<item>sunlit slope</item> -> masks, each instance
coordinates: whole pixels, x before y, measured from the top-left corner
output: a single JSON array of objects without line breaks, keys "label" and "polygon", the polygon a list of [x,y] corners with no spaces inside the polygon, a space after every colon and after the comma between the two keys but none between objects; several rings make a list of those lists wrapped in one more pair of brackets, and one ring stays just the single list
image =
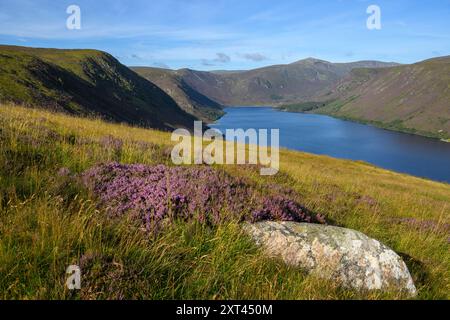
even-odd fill
[{"label": "sunlit slope", "polygon": [[446,139],[450,139],[450,57],[443,57],[420,62],[415,64],[379,69],[357,69],[352,71],[350,75],[332,89],[318,98],[319,101],[333,101],[313,111],[371,123],[386,128]]},{"label": "sunlit slope", "polygon": [[208,123],[216,120],[223,115],[222,106],[218,103],[205,96],[188,85],[176,71],[165,69],[145,67],[132,67],[131,69],[146,79],[156,84],[175,100],[180,107],[187,112]]},{"label": "sunlit slope", "polygon": [[[118,161],[124,163],[163,164],[170,165],[171,142],[169,133],[68,116],[40,110],[0,105],[0,296],[5,299],[18,298],[63,299],[79,298],[92,299],[118,299],[122,298],[151,299],[294,299],[402,298],[374,293],[357,293],[339,288],[331,281],[319,281],[297,269],[285,266],[279,261],[265,257],[247,237],[240,233],[238,221],[210,227],[180,222],[157,237],[150,237],[130,220],[114,219],[96,205],[95,199],[75,183],[80,173],[97,164]],[[288,195],[314,212],[323,214],[330,223],[355,229],[381,241],[402,255],[411,272],[419,292],[419,299],[448,299],[450,279],[448,240],[449,236],[450,185],[387,171],[365,163],[342,160],[285,150],[280,151],[280,173],[272,177],[263,177],[251,166],[215,166],[216,170],[223,170],[250,183],[293,190]],[[64,276],[67,265],[83,263],[83,289],[74,296],[64,288]]]},{"label": "sunlit slope", "polygon": [[77,115],[95,115],[104,119],[162,129],[167,129],[180,126],[190,127],[195,118],[179,108],[175,101],[154,84],[138,75],[120,63],[108,53],[92,50],[74,50],[40,49],[10,46],[0,46],[0,101],[66,112]]}]

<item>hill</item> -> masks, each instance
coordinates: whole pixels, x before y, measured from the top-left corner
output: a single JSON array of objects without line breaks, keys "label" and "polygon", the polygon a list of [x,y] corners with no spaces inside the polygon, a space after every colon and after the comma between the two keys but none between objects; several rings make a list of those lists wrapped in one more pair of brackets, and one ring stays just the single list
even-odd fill
[{"label": "hill", "polygon": [[108,53],[92,50],[74,50],[40,49],[10,46],[0,46],[0,102],[11,102],[32,107],[39,107],[56,111],[61,111],[76,115],[95,115],[111,121],[121,122],[162,129],[169,129],[177,127],[191,127],[195,117],[180,109],[174,100],[154,84],[138,75],[120,63]]},{"label": "hill", "polygon": [[311,102],[288,107],[289,110],[308,111],[327,114],[357,121],[366,122],[385,128],[445,139],[450,139],[450,56],[432,59],[413,64],[380,69],[366,68],[352,70],[349,75],[330,88],[324,90]]},{"label": "hill", "polygon": [[187,84],[177,71],[165,69],[146,67],[131,67],[131,69],[146,79],[154,83],[163,90],[176,101],[179,106],[188,113],[193,115],[206,122],[210,122],[216,120],[224,114],[221,105],[195,90]]},{"label": "hill", "polygon": [[[201,222],[202,212],[165,224],[160,233],[150,234],[142,226],[144,222],[128,214],[114,215],[106,207],[100,206],[98,196],[111,192],[92,193],[84,187],[82,177],[87,170],[95,175],[97,164],[114,162],[152,166],[157,170],[172,166],[167,151],[172,147],[169,133],[59,114],[41,110],[0,105],[0,299],[230,299],[234,300],[285,299],[402,299],[403,295],[387,295],[377,292],[357,292],[337,286],[332,280],[326,281],[304,273],[302,269],[285,265],[278,259],[268,258],[240,229],[240,213],[223,206],[220,215],[223,219],[215,223]],[[300,203],[313,212],[323,214],[331,224],[358,230],[386,244],[401,255],[408,266],[418,290],[418,299],[449,299],[450,253],[448,246],[450,185],[387,171],[361,162],[349,161],[285,150],[280,150],[280,173],[271,177],[260,176],[257,168],[250,166],[189,166],[190,172],[217,172],[200,178],[228,177],[218,185],[201,186],[217,192],[228,189],[231,182],[236,187],[252,186],[257,191],[278,194]],[[82,289],[71,293],[65,286],[66,267],[76,264],[82,269]],[[249,204],[243,201],[232,206],[244,208]],[[176,183],[194,183],[198,181],[182,179]],[[198,200],[203,201],[208,198],[198,192]],[[144,166],[137,165],[136,170],[142,172]],[[153,187],[145,191],[152,194]]]},{"label": "hill", "polygon": [[283,65],[276,65],[247,71],[225,72],[206,72],[183,69],[177,71],[185,83],[202,94],[222,104],[234,106],[243,105],[269,105],[293,102],[309,99],[325,87],[335,84],[345,76],[349,74],[352,69],[362,67],[386,67],[398,64],[373,61],[363,61],[351,63],[332,63],[317,59],[309,58],[291,64]]}]

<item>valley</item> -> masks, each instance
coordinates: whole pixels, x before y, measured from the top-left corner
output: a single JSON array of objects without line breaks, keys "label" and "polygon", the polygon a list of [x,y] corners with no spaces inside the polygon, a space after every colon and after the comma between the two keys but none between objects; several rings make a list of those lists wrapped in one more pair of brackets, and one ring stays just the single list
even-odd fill
[{"label": "valley", "polygon": [[396,132],[389,130],[383,130],[375,126],[360,124],[353,121],[346,121],[324,114],[280,112],[275,108],[263,107],[235,107],[225,108],[226,115],[210,126],[223,132],[227,129],[241,128],[245,130],[255,128],[280,129],[280,146],[288,149],[322,155],[326,155],[336,158],[364,161],[383,168],[405,173],[438,181],[450,183],[450,172],[447,167],[450,157],[450,144],[438,140],[415,135]]},{"label": "valley", "polygon": [[274,106],[286,111],[325,114],[388,129],[436,138],[446,141],[450,139],[450,90],[448,86],[450,70],[450,57],[437,58],[409,65],[401,65],[392,62],[364,61],[348,63],[331,63],[320,59],[309,58],[285,65],[277,65],[246,71],[210,72],[187,69],[174,70],[146,67],[134,67],[128,68],[106,53],[93,50],[73,50],[39,49],[9,46],[0,46],[0,58],[2,62],[0,77],[0,101],[32,106],[82,115],[96,115],[108,120],[164,129],[179,127],[190,127],[194,118],[209,123],[221,118],[224,106]]},{"label": "valley", "polygon": [[450,138],[450,57],[441,57],[409,65],[380,69],[355,69],[331,88],[326,88],[310,102],[282,106],[283,110],[290,111],[319,113],[359,122],[370,124],[383,128],[447,140]]},{"label": "valley", "polygon": [[[131,317],[132,312],[166,318],[274,318],[323,313],[363,316],[391,314],[376,301],[394,300],[403,316],[417,315],[415,301],[450,300],[450,49],[448,1],[380,0],[373,4],[365,0],[285,1],[178,0],[48,1],[1,1],[0,18],[0,305],[13,315],[50,305],[50,314],[61,315],[69,310],[61,300],[77,306],[69,312],[80,315],[93,313],[82,308],[113,300],[102,310]],[[356,312],[352,304],[364,300],[364,313]],[[406,307],[396,303],[408,299]]]},{"label": "valley", "polygon": [[[447,58],[410,66],[368,61],[345,64],[334,64],[313,58],[288,65],[274,66],[250,71],[208,72],[185,69],[173,70],[138,67],[129,68],[107,53],[94,50],[63,50],[0,46],[0,234],[0,285],[2,297],[9,299],[70,299],[75,297],[65,289],[60,277],[68,264],[80,264],[83,271],[83,288],[74,295],[78,299],[405,299],[417,294],[419,299],[448,299],[448,267],[448,205],[450,197],[448,184],[430,180],[448,181],[446,144],[421,137],[388,132],[320,115],[283,113],[269,108],[224,108],[229,105],[279,106],[278,110],[324,114],[361,121],[379,121],[378,127],[391,121],[416,134],[427,135],[438,127],[443,138],[447,135]],[[340,282],[323,280],[268,256],[243,229],[242,223],[257,223],[266,220],[313,224],[324,224],[356,230],[385,243],[394,250],[411,284],[409,293],[398,291],[364,291],[343,287]],[[214,127],[276,127],[281,129],[282,146],[323,155],[281,149],[279,168],[274,176],[260,176],[258,165],[216,165],[174,166],[170,131],[176,128],[191,128],[195,120],[202,120]],[[229,115],[247,110],[248,114],[226,123]],[[408,116],[410,106],[416,109],[415,117]],[[384,111],[378,110],[380,104],[370,101],[383,101]],[[395,172],[377,167],[372,164],[399,171]],[[397,102],[398,92],[405,97]]]}]

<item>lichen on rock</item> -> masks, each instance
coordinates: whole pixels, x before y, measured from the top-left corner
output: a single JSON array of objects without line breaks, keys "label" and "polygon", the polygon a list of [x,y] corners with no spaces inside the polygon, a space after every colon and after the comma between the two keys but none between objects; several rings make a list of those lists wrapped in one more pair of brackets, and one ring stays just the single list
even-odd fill
[{"label": "lichen on rock", "polygon": [[396,291],[403,292],[412,297],[417,294],[416,289],[408,269],[401,257],[389,248],[378,241],[370,238],[360,232],[344,228],[306,223],[284,222],[265,221],[253,224],[245,223],[244,228],[258,244],[263,246],[266,252],[271,256],[279,257],[287,264],[300,267],[309,273],[314,274],[320,277],[337,281],[343,286],[359,290],[367,290]]}]

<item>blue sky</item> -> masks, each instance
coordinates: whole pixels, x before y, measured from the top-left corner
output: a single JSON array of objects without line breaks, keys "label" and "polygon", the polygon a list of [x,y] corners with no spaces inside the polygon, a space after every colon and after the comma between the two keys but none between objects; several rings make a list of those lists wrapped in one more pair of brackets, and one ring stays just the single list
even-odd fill
[{"label": "blue sky", "polygon": [[[343,62],[369,59],[410,63],[437,56],[450,55],[450,0],[317,0],[313,1],[291,0],[238,0],[110,0],[106,1],[64,0],[0,0],[0,43],[38,47],[73,48],[92,48],[107,51],[127,65],[159,66],[177,69],[185,67],[202,70],[232,69],[248,69],[274,64],[290,63],[308,57],[314,57],[335,62]],[[81,30],[67,30],[66,25],[66,8],[73,3],[81,8]],[[367,30],[367,7],[374,4],[381,8],[382,30]]]}]

